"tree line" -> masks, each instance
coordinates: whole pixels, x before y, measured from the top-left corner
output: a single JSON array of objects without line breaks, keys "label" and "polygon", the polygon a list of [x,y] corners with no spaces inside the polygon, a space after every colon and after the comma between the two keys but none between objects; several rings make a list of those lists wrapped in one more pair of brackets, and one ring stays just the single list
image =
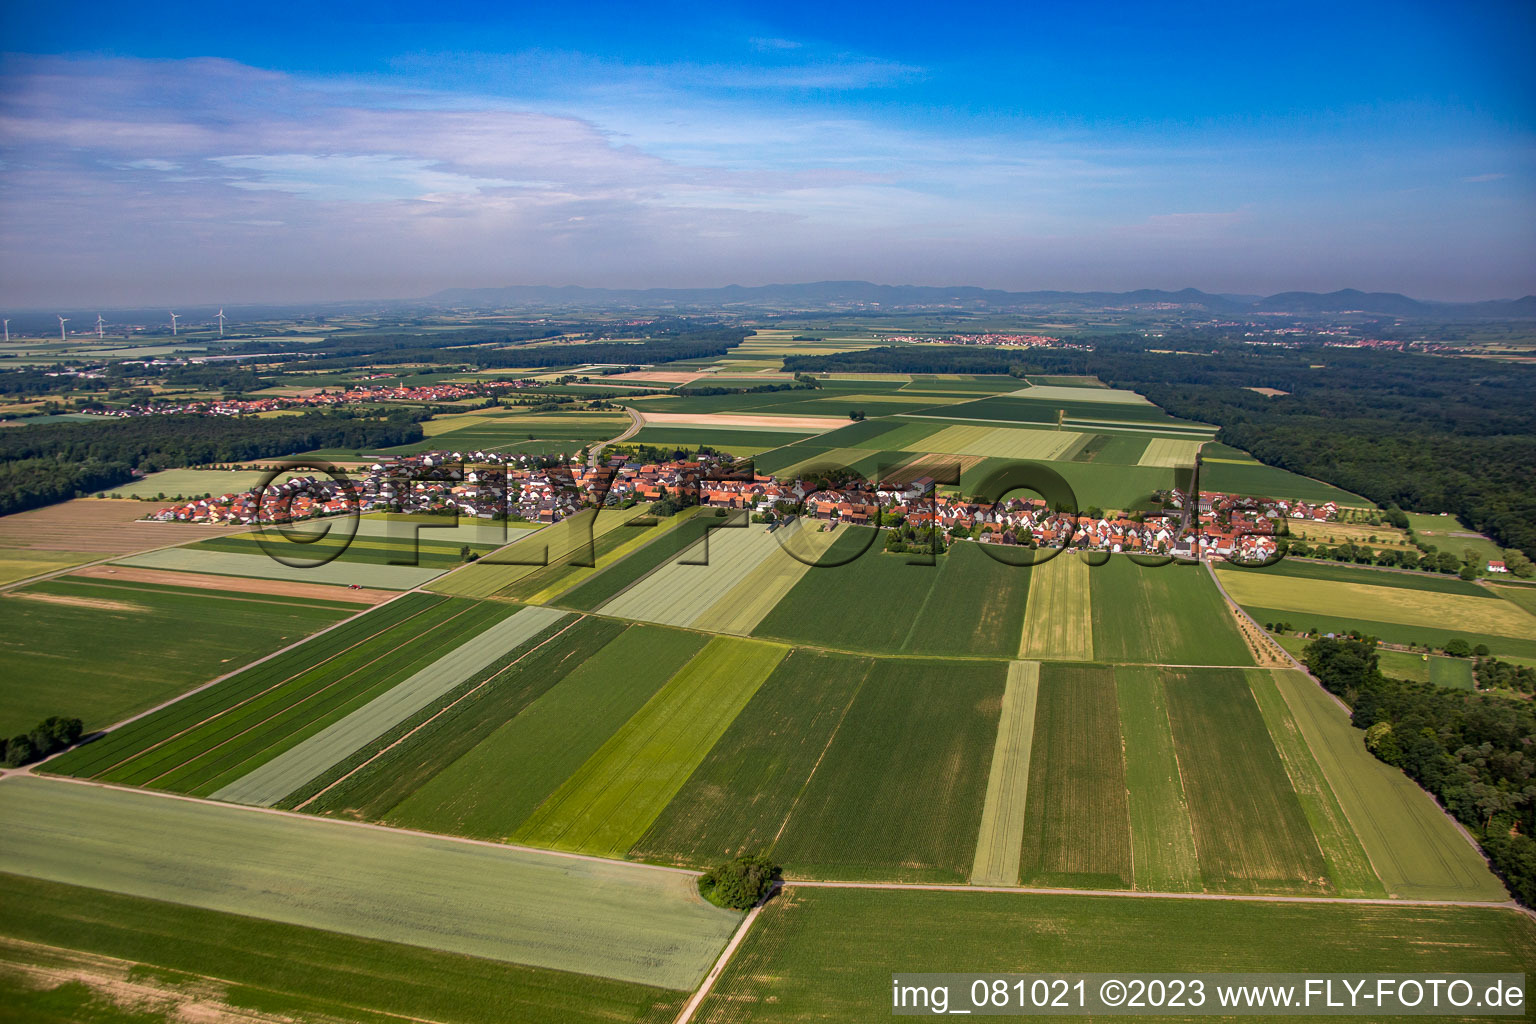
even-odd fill
[{"label": "tree line", "polygon": [[0,430],[0,515],[42,506],[129,483],[136,471],[147,473],[172,468],[275,457],[321,448],[363,449],[413,443],[424,436],[416,413],[401,409],[381,416],[342,409],[271,418],[176,415],[127,418],[104,423],[57,422]]},{"label": "tree line", "polygon": [[77,742],[83,731],[82,719],[51,716],[26,733],[19,734],[9,739],[0,738],[0,765],[9,768],[19,767],[48,756]]},{"label": "tree line", "polygon": [[1527,907],[1536,907],[1536,790],[1536,713],[1527,701],[1390,678],[1381,674],[1373,640],[1320,639],[1308,643],[1303,656],[1313,676],[1351,708],[1353,726],[1364,731],[1364,744],[1377,758],[1402,770],[1431,794],[1476,837],[1497,873],[1502,876],[1517,899]]}]

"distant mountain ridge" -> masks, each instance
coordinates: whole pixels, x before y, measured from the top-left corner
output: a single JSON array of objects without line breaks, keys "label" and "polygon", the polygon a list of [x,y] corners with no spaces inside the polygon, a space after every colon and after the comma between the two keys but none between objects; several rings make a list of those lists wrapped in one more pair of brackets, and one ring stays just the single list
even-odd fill
[{"label": "distant mountain ridge", "polygon": [[420,301],[453,308],[502,308],[522,306],[573,308],[778,308],[799,310],[865,308],[911,309],[915,308],[1014,311],[1054,309],[1183,308],[1221,315],[1363,313],[1430,318],[1485,317],[1536,317],[1536,294],[1517,299],[1464,303],[1421,301],[1396,293],[1368,293],[1349,288],[1329,293],[1286,292],[1264,297],[1210,294],[1191,287],[1176,291],[1145,289],[1124,292],[1012,291],[966,286],[881,285],[863,281],[825,281],[801,284],[775,284],[751,287],[618,289],[521,285],[496,288],[458,288],[442,290]]}]

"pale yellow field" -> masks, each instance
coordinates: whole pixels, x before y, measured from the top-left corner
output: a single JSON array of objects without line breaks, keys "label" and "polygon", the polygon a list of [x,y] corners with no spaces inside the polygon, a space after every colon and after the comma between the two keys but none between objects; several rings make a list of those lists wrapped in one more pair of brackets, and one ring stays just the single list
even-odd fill
[{"label": "pale yellow field", "polygon": [[1139,466],[1174,468],[1193,466],[1195,458],[1204,442],[1200,440],[1190,440],[1178,438],[1152,438],[1138,461]]},{"label": "pale yellow field", "polygon": [[1025,811],[1038,689],[1040,664],[1033,661],[1017,661],[1010,663],[970,882],[976,885],[1014,886],[1018,883],[1025,822]]},{"label": "pale yellow field", "polygon": [[805,520],[798,520],[792,526],[783,528],[775,535],[795,552],[796,558],[774,552],[692,623],[694,629],[747,636],[791,589],[830,546],[837,535],[834,531],[817,529],[820,524],[804,525]]},{"label": "pale yellow field", "polygon": [[587,542],[587,524],[591,523],[591,535],[593,539],[646,512],[642,508],[623,510],[604,510],[593,524],[593,510],[583,511],[563,521],[530,533],[504,548],[484,556],[479,560],[433,580],[429,588],[435,592],[458,596],[482,598],[490,596],[547,565],[558,565]]},{"label": "pale yellow field", "polygon": [[1052,401],[1095,402],[1110,405],[1151,405],[1150,401],[1136,392],[1104,387],[1087,388],[1053,385],[1037,385],[1007,393],[1011,397],[1016,397]]},{"label": "pale yellow field", "polygon": [[48,551],[30,549],[8,549],[0,549],[0,585],[9,583],[102,558],[102,552],[88,552]]},{"label": "pale yellow field", "polygon": [[1089,565],[1074,553],[1066,552],[1032,568],[1031,582],[1019,657],[1037,660],[1091,661],[1094,656]]},{"label": "pale yellow field", "polygon": [[1284,611],[1311,612],[1380,622],[1433,625],[1437,628],[1524,638],[1536,636],[1536,618],[1509,602],[1455,594],[1435,593],[1408,589],[1269,575],[1257,572],[1224,571],[1220,574],[1223,585],[1236,602]]},{"label": "pale yellow field", "polygon": [[1084,438],[1080,432],[958,425],[945,428],[919,442],[905,446],[905,450],[910,451],[1016,459],[1049,460],[1058,457],[1078,444]]},{"label": "pale yellow field", "polygon": [[1337,544],[1348,542],[1382,548],[1411,548],[1404,532],[1388,526],[1374,526],[1345,523],[1320,523],[1309,521],[1297,520],[1288,522],[1288,528],[1292,536],[1299,537],[1314,542]]},{"label": "pale yellow field", "polygon": [[808,431],[821,432],[847,425],[847,417],[756,414],[680,414],[647,412],[645,416],[646,426],[674,426],[711,427],[750,430]]}]

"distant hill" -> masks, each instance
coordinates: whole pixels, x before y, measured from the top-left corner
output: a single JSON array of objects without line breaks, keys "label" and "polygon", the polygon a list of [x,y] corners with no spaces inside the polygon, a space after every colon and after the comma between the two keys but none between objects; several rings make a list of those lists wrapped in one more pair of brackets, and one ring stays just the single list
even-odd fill
[{"label": "distant hill", "polygon": [[1287,292],[1265,297],[1210,294],[1191,287],[1178,291],[1146,289],[1125,292],[1009,291],[968,286],[881,285],[862,281],[825,281],[816,283],[688,289],[610,289],[575,286],[520,286],[446,289],[420,300],[426,304],[452,308],[497,309],[523,307],[633,309],[689,309],[866,310],[961,309],[970,311],[1127,310],[1181,309],[1231,316],[1262,313],[1317,315],[1355,312],[1430,319],[1536,317],[1536,296],[1475,303],[1445,303],[1416,300],[1397,293],[1368,293],[1349,288],[1329,293]]}]

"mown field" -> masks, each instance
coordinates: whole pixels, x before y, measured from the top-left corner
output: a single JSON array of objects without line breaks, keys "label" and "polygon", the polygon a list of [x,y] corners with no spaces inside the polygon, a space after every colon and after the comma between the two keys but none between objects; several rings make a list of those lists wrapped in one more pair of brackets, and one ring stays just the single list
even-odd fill
[{"label": "mown field", "polygon": [[1021,870],[1023,883],[1041,887],[1130,888],[1133,879],[1130,824],[1114,674],[1108,667],[1049,664],[1041,668],[1023,835]]},{"label": "mown field", "polygon": [[112,788],[24,778],[0,782],[8,842],[0,851],[0,871],[26,877],[500,961],[676,989],[695,986],[740,917],[709,905],[696,896],[693,876],[626,865],[558,857],[403,833],[386,832],[294,815],[275,815]]},{"label": "mown field", "polygon": [[94,1021],[146,1024],[217,1014],[266,1014],[281,1020],[344,1020],[383,1024],[406,1018],[456,1024],[602,1024],[616,1020],[663,1024],[674,1019],[687,994],[675,990],[464,955],[13,875],[0,873],[0,997],[16,1019],[42,1024]]},{"label": "mown field", "polygon": [[1076,552],[1063,552],[1031,569],[1030,598],[1017,657],[1039,660],[1091,660],[1095,655],[1092,612],[1092,591],[1093,571]]},{"label": "mown field", "polygon": [[890,1020],[892,972],[1331,972],[1526,972],[1536,953],[1536,925],[1526,915],[1503,909],[1222,901],[907,891],[790,888],[763,911],[702,1007],[702,1019],[713,1024]]},{"label": "mown field", "polygon": [[1037,714],[1040,667],[1038,662],[1017,661],[1010,664],[989,773],[981,823],[970,879],[974,885],[1010,886],[1017,884],[1026,825],[1026,814],[1033,736]]},{"label": "mown field", "polygon": [[62,577],[7,592],[0,599],[6,626],[0,649],[5,660],[7,683],[0,692],[0,734],[11,736],[29,729],[48,716],[80,717],[89,732],[130,716],[359,612],[357,604],[258,594],[249,595],[101,579]]}]

